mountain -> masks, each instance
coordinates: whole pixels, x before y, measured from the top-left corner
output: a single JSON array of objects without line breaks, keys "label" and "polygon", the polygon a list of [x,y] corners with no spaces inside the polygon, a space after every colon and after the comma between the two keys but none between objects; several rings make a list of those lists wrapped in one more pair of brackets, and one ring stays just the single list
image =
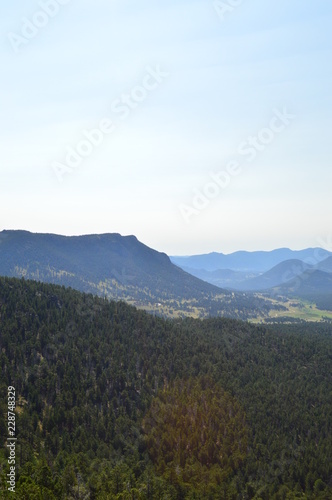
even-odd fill
[{"label": "mountain", "polygon": [[[243,290],[236,291],[240,277],[256,274],[250,272],[234,274],[232,270],[217,271],[213,285],[186,272],[171,262],[170,258],[164,253],[158,252],[139,242],[135,236],[122,236],[118,234],[111,234],[76,236],[62,236],[51,234],[41,234],[24,231],[1,231],[0,236],[0,276],[19,277],[71,287],[80,291],[127,302],[157,315],[169,317],[182,317],[187,316],[198,317],[223,316],[246,320],[261,320],[277,316],[273,313],[287,312],[287,307],[284,302],[277,302],[269,297]],[[222,281],[236,281],[236,285],[231,291],[217,286]]]},{"label": "mountain", "polygon": [[240,271],[235,271],[227,269],[220,269],[213,271],[207,271],[203,269],[198,270],[193,268],[183,268],[189,273],[211,284],[232,290],[243,291],[260,291],[275,287],[293,279],[307,270],[313,269],[313,266],[297,259],[292,259],[281,262],[271,269],[259,275],[252,273]]},{"label": "mountain", "polygon": [[145,289],[159,300],[167,294],[168,298],[184,298],[216,295],[220,290],[193,277],[173,264],[165,253],[158,252],[139,242],[135,236],[122,236],[118,234],[111,234],[76,236],[61,236],[53,234],[35,234],[25,231],[1,231],[0,236],[0,275],[7,276],[22,277],[66,285],[83,291],[101,294],[105,294],[119,298],[125,298],[128,289],[137,289],[143,294]]},{"label": "mountain", "polygon": [[183,266],[183,270],[202,280],[221,288],[236,289],[238,284],[243,282],[247,279],[255,277],[257,273],[238,271],[234,271],[230,269],[220,269],[213,271],[208,271],[204,269],[197,269]]},{"label": "mountain", "polygon": [[[110,301],[51,284],[0,277],[0,448],[0,498],[37,499],[184,499],[287,498],[330,499],[332,494],[331,372],[332,348],[331,324],[265,327],[223,318],[171,320],[155,317],[122,302]],[[8,491],[8,475],[14,476],[15,494]],[[9,441],[10,432],[14,432],[17,440]],[[15,464],[9,470],[9,457]]]},{"label": "mountain", "polygon": [[287,282],[282,284],[277,288],[284,293],[288,295],[296,295],[302,297],[308,297],[320,294],[323,295],[327,293],[332,293],[332,273],[328,273],[318,270],[312,269],[308,270]]},{"label": "mountain", "polygon": [[272,289],[273,294],[280,294],[289,297],[296,297],[315,302],[318,308],[330,311],[332,311],[332,273],[329,273],[314,269],[306,271],[295,278]]},{"label": "mountain", "polygon": [[320,248],[310,248],[298,251],[294,251],[286,248],[282,248],[269,251],[258,251],[254,252],[240,251],[226,255],[222,253],[215,252],[208,254],[189,256],[184,257],[174,256],[170,257],[172,262],[182,268],[184,267],[198,269],[204,269],[208,271],[213,271],[221,269],[229,269],[234,271],[251,272],[256,273],[265,272],[280,263],[287,260],[297,259],[311,264],[315,264],[329,257],[332,253]]},{"label": "mountain", "polygon": [[284,261],[278,264],[268,271],[259,276],[237,283],[234,288],[238,290],[251,291],[265,290],[282,284],[292,280],[306,271],[312,269],[312,266],[306,264],[302,261],[295,259]]},{"label": "mountain", "polygon": [[248,277],[248,273],[238,271],[226,270],[207,271],[203,269],[199,270],[191,268],[184,268],[190,273],[197,277],[215,285],[239,292],[267,292],[268,296],[272,294],[273,298],[279,295],[286,297],[305,299],[315,303],[320,310],[332,311],[332,273],[330,272],[332,265],[332,256],[326,259],[315,266],[313,266],[297,259],[286,260],[278,264],[266,272],[254,277]]},{"label": "mountain", "polygon": [[332,256],[331,256],[317,264],[315,267],[318,270],[330,273],[332,273]]},{"label": "mountain", "polygon": [[170,316],[189,315],[204,317],[210,315],[221,315],[244,319],[255,317],[259,314],[265,315],[275,306],[261,298],[251,297],[241,294],[236,295],[207,283],[187,273],[172,263],[167,255],[156,251],[139,242],[135,236],[122,236],[118,234],[109,234],[66,237],[52,234],[35,234],[25,231],[1,231],[0,236],[0,275],[25,278],[69,286],[78,290],[125,301],[158,314]]}]

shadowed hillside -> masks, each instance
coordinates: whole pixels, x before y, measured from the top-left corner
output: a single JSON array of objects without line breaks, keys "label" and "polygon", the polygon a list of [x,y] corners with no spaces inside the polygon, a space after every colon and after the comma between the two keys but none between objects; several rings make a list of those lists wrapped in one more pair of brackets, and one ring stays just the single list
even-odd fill
[{"label": "shadowed hillside", "polygon": [[135,236],[122,236],[118,234],[109,234],[65,237],[52,234],[35,234],[24,231],[2,231],[0,235],[0,276],[21,277],[69,286],[78,290],[116,299],[120,299],[162,315],[194,315],[198,316],[221,315],[244,319],[255,317],[257,313],[266,315],[274,306],[262,299],[241,294],[236,295],[216,287],[194,277],[173,264],[167,255],[156,251],[139,242]]},{"label": "shadowed hillside", "polygon": [[187,499],[260,498],[264,500],[299,497],[325,500],[331,498],[332,446],[330,427],[332,417],[331,394],[332,348],[331,325],[306,325],[268,328],[228,319],[174,320],[153,317],[122,302],[112,302],[58,286],[8,278],[0,278],[0,431],[0,498],[6,500],[14,496],[7,491],[8,456],[7,439],[7,399],[8,385],[15,389],[16,407],[16,499],[68,500],[77,498],[154,500],[160,498],[175,500]]}]

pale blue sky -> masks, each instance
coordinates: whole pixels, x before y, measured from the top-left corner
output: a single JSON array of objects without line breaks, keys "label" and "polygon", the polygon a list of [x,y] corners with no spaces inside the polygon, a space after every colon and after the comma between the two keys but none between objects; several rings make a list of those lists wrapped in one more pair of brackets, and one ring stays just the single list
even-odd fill
[{"label": "pale blue sky", "polygon": [[[331,241],[331,192],[332,182],[330,140],[331,121],[332,3],[325,0],[245,0],[220,19],[212,1],[152,1],[131,2],[124,0],[62,0],[63,6],[52,0],[19,0],[1,5],[0,50],[3,71],[1,81],[1,165],[0,228],[71,234],[114,232],[133,234],[149,246],[171,254],[190,254],[214,251],[257,250],[286,246],[297,249],[321,244],[322,240]],[[77,149],[86,131],[97,128],[104,119],[112,120],[114,128],[75,169],[57,176],[54,169],[55,161],[66,166],[67,147]],[[212,173],[224,172],[231,160],[239,164],[238,173],[199,208],[194,203],[198,193],[207,192]],[[240,146],[259,133],[266,142],[249,162],[250,156],[238,153]],[[137,98],[125,117],[119,111],[119,100],[132,90]],[[278,122],[280,131],[271,133],[271,123],[277,111],[294,115],[287,125]],[[157,67],[164,76],[142,93],[142,84]],[[26,20],[39,25],[27,39]],[[40,8],[42,4],[51,6],[57,10],[52,17]]]}]

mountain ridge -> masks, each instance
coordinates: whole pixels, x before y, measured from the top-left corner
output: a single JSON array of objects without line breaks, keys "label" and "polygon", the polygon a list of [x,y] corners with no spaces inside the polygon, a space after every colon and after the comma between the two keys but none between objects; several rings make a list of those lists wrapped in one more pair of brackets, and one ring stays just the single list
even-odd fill
[{"label": "mountain ridge", "polygon": [[[218,283],[211,284],[187,272],[175,264],[165,253],[156,251],[138,240],[134,235],[123,236],[118,233],[108,233],[77,236],[66,236],[49,233],[33,233],[22,230],[5,230],[0,233],[0,275],[28,279],[61,285],[115,300],[122,300],[154,314],[166,317],[181,317],[188,316],[197,317],[222,316],[248,320],[260,320],[273,317],[272,312],[287,311],[284,300],[275,300],[275,291],[270,287],[272,297],[264,293],[248,290],[243,290],[229,285],[227,289]],[[243,278],[243,273],[227,271],[228,279],[235,275],[237,279]],[[329,303],[325,301],[328,307],[321,308],[330,310]],[[256,273],[247,273],[244,277],[249,276]],[[269,284],[274,285],[275,281]]]},{"label": "mountain ridge", "polygon": [[[75,236],[64,236],[51,233],[31,233],[27,231],[15,231],[7,230],[0,233],[0,273],[5,275],[7,271],[14,273],[19,265],[26,265],[26,277],[30,275],[37,263],[41,264],[38,259],[44,258],[42,264],[47,271],[47,266],[55,265],[58,258],[62,258],[62,263],[71,266],[71,270],[86,265],[85,273],[89,276],[92,272],[97,273],[97,278],[104,278],[106,273],[107,277],[122,282],[130,283],[134,279],[133,272],[137,270],[137,263],[143,266],[139,278],[145,287],[144,275],[157,267],[160,272],[160,265],[165,266],[167,272],[177,273],[184,281],[185,286],[187,280],[190,286],[199,285],[203,283],[172,264],[169,258],[165,253],[154,250],[142,243],[133,235],[123,236],[118,233],[110,233]],[[215,287],[202,285],[205,293],[210,291],[219,292]],[[19,263],[13,264],[15,257],[19,259]],[[99,262],[102,256],[105,262]],[[64,271],[70,274],[69,268]],[[29,252],[22,255],[22,251]],[[135,263],[132,261],[135,256]]]},{"label": "mountain ridge", "polygon": [[117,300],[124,300],[130,304],[143,308],[158,315],[174,316],[192,315],[196,317],[216,316],[220,315],[242,319],[256,317],[258,313],[266,314],[276,306],[264,299],[243,294],[236,294],[207,283],[191,275],[172,263],[169,257],[164,253],[154,250],[140,242],[135,236],[122,236],[118,233],[105,233],[101,235],[65,236],[48,233],[32,233],[25,231],[6,230],[0,233],[0,275],[30,279],[71,287],[81,291]]},{"label": "mountain ridge", "polygon": [[261,275],[251,278],[239,283],[235,289],[238,290],[257,291],[266,290],[290,281],[300,275],[305,271],[313,269],[313,267],[298,259],[291,259],[289,260],[283,261]]},{"label": "mountain ridge", "polygon": [[239,251],[228,254],[214,252],[206,254],[187,256],[170,256],[171,261],[181,267],[185,266],[190,268],[199,269],[204,269],[208,271],[213,271],[223,269],[229,269],[234,271],[255,272],[265,272],[281,262],[295,258],[299,260],[306,261],[311,264],[316,264],[332,255],[332,252],[331,252],[318,247],[314,248],[309,248],[301,250],[293,250],[286,248],[280,248],[269,251]]}]

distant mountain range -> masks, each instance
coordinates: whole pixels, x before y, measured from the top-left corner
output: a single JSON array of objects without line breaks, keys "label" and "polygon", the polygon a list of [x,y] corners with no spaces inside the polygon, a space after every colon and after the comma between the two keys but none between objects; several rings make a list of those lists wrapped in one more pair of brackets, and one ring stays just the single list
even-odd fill
[{"label": "distant mountain range", "polygon": [[239,282],[235,288],[242,290],[266,290],[291,280],[313,267],[297,259],[289,259],[278,264],[271,269],[260,275]]},{"label": "distant mountain range", "polygon": [[311,264],[320,262],[332,255],[332,253],[320,248],[310,248],[298,251],[294,251],[287,248],[281,248],[270,251],[257,251],[253,252],[239,251],[229,254],[217,253],[215,252],[207,254],[181,257],[175,256],[170,257],[172,262],[182,268],[211,271],[224,269],[249,273],[264,273],[283,261],[295,259]]},{"label": "distant mountain range", "polygon": [[[279,249],[268,252],[238,252],[228,255],[214,253],[189,257],[171,257],[172,261],[193,275],[214,285],[235,291],[256,292],[267,292],[273,296],[280,294],[289,297],[297,297],[314,301],[318,304],[323,304],[325,309],[332,310],[332,254],[320,248],[310,248],[300,251],[294,251],[287,249]],[[216,265],[234,267],[214,269]],[[274,262],[278,262],[267,270],[261,271]],[[204,264],[207,268],[195,268]],[[291,257],[285,260],[281,260],[286,256]]]},{"label": "distant mountain range", "polygon": [[[323,299],[324,309],[332,310],[332,292],[331,279],[332,255],[322,249],[310,249],[294,252],[285,248],[269,252],[241,252],[228,256],[216,254],[183,258],[170,258],[165,254],[152,249],[137,240],[136,236],[122,236],[118,234],[109,234],[78,236],[64,236],[7,230],[0,232],[0,276],[18,277],[62,285],[104,297],[125,301],[159,315],[175,317],[184,316],[204,317],[209,316],[227,316],[241,319],[270,318],[273,311],[286,311],[284,298],[275,303],[275,296],[301,297],[318,302]],[[197,264],[205,263],[211,268],[221,260],[228,265],[233,262],[234,269],[195,269],[185,266],[181,270],[178,259]],[[308,262],[293,258],[279,262],[266,271],[257,271],[281,259],[286,255],[300,256]]]},{"label": "distant mountain range", "polygon": [[36,234],[25,231],[0,231],[0,276],[19,277],[62,285],[93,294],[119,300],[123,300],[161,315],[189,315],[201,317],[213,315],[229,316],[241,319],[255,318],[257,314],[268,314],[271,304],[260,298],[224,290],[199,279],[184,271],[172,263],[167,255],[156,251],[139,242],[135,236],[122,236],[118,234],[109,234],[66,237],[52,234]]}]

